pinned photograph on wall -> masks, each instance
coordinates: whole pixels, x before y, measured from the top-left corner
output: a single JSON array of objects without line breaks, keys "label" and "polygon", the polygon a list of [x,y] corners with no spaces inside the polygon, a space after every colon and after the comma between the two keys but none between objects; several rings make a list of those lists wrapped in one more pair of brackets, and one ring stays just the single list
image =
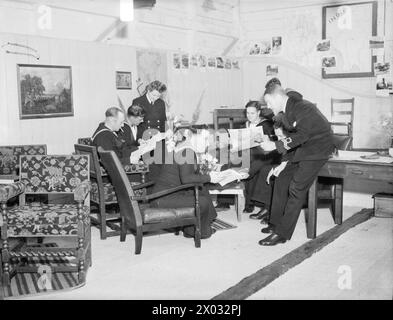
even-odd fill
[{"label": "pinned photograph on wall", "polygon": [[369,43],[370,49],[384,48],[384,38],[379,36],[373,36],[375,37],[371,37],[371,40],[370,38]]},{"label": "pinned photograph on wall", "polygon": [[270,77],[271,76],[277,76],[278,74],[278,65],[267,65],[266,70],[266,76]]},{"label": "pinned photograph on wall", "polygon": [[219,68],[223,69],[224,67],[224,61],[222,57],[216,57],[216,64],[217,68]]},{"label": "pinned photograph on wall", "polygon": [[173,56],[173,65],[175,69],[180,69],[181,67],[181,58],[179,53],[174,53]]},{"label": "pinned photograph on wall", "polygon": [[374,63],[374,73],[375,75],[386,74],[390,73],[390,62],[384,63],[376,62],[378,63]]},{"label": "pinned photograph on wall", "polygon": [[207,61],[206,56],[203,55],[199,55],[198,58],[198,66],[201,68],[205,68],[207,64]]},{"label": "pinned photograph on wall", "polygon": [[235,59],[232,59],[232,65],[233,69],[240,69],[239,60]]},{"label": "pinned photograph on wall", "polygon": [[282,37],[280,36],[275,36],[277,37],[272,37],[272,47],[271,52],[276,55],[280,54],[282,46]]},{"label": "pinned photograph on wall", "polygon": [[260,44],[256,43],[252,43],[250,47],[249,54],[250,55],[259,55],[261,51]]},{"label": "pinned photograph on wall", "polygon": [[336,57],[334,56],[330,56],[328,57],[323,57],[322,60],[322,67],[325,68],[329,68],[336,67]]},{"label": "pinned photograph on wall", "polygon": [[189,54],[182,54],[181,63],[182,70],[183,69],[188,69],[189,67]]},{"label": "pinned photograph on wall", "polygon": [[321,41],[317,43],[316,49],[318,52],[329,51],[330,49],[330,39],[325,39],[321,40]]},{"label": "pinned photograph on wall", "polygon": [[385,97],[389,96],[389,92],[392,92],[393,90],[392,82],[392,78],[391,74],[380,74],[382,75],[377,75],[376,80],[376,95]]},{"label": "pinned photograph on wall", "polygon": [[230,58],[226,58],[225,61],[225,69],[231,69],[232,67],[232,63]]},{"label": "pinned photograph on wall", "polygon": [[260,48],[261,52],[259,53],[262,55],[268,55],[270,54],[272,49],[271,44],[272,46],[271,40],[263,40],[262,42],[261,40]]},{"label": "pinned photograph on wall", "polygon": [[209,57],[208,60],[208,67],[211,68],[216,68],[216,58],[214,57]]},{"label": "pinned photograph on wall", "polygon": [[191,54],[190,63],[190,67],[193,68],[197,68],[198,66],[198,55],[194,54],[192,56]]}]

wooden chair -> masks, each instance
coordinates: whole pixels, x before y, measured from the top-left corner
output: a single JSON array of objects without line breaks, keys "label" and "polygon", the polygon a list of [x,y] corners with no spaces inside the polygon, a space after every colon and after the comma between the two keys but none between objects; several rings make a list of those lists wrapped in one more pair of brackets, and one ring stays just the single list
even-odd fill
[{"label": "wooden chair", "polygon": [[86,145],[90,146],[92,142],[91,138],[89,137],[82,137],[84,138],[79,138],[77,139],[77,143],[82,145]]},{"label": "wooden chair", "polygon": [[47,149],[46,145],[10,145],[6,146],[0,146],[0,177],[8,178],[13,177],[17,177],[19,173],[19,161],[20,155],[26,154],[27,155],[32,155],[36,154],[39,155],[43,155],[47,154]]},{"label": "wooden chair", "polygon": [[[87,145],[75,144],[74,146],[76,154],[85,154],[90,156],[90,178],[92,182],[92,187],[90,201],[98,207],[98,217],[91,216],[91,220],[93,224],[99,227],[100,231],[100,236],[103,240],[109,237],[120,235],[120,228],[118,225],[120,218],[120,213],[118,207],[118,202],[114,187],[111,182],[105,169],[101,166],[97,152],[96,147]],[[125,167],[127,174],[136,174],[141,176],[140,181],[131,183],[134,187],[145,183],[145,176],[149,169],[147,165],[129,165]],[[146,190],[145,184],[136,191],[138,195],[142,195]],[[106,209],[112,207],[112,212]]]},{"label": "wooden chair", "polygon": [[[209,187],[209,193],[216,195],[233,195],[235,200],[235,208],[237,216],[237,220],[240,222],[241,221],[242,211],[244,207],[245,203],[245,198],[244,193],[245,187],[243,182],[238,183],[234,182],[226,186],[222,187],[217,187],[213,186]],[[214,110],[213,115],[214,130],[217,132],[223,126],[219,124],[221,119],[229,121],[229,129],[233,129],[235,125],[240,125],[244,124],[247,120],[246,116],[245,109],[232,109],[220,108]],[[225,158],[228,159],[228,168],[234,165],[230,162],[229,149],[228,151],[228,156]]]},{"label": "wooden chair", "polygon": [[333,133],[337,135],[347,136],[351,136],[351,141],[349,146],[347,150],[352,150],[353,131],[354,109],[354,98],[348,99],[339,99],[331,98],[331,122],[330,122],[332,129]]},{"label": "wooden chair", "polygon": [[[2,219],[1,234],[2,246],[1,255],[4,285],[9,285],[12,276],[19,272],[37,273],[37,259],[49,260],[52,273],[59,272],[77,272],[79,285],[85,282],[87,270],[91,265],[90,207],[83,204],[88,202],[90,189],[89,176],[89,158],[84,155],[21,155],[20,160],[20,181],[10,185],[0,185],[0,198]],[[25,196],[29,194],[53,194],[74,195],[74,203],[49,204],[37,203],[25,204]],[[56,247],[46,247],[45,244],[33,247],[24,242],[19,241],[18,246],[10,247],[10,239],[33,238],[41,237],[61,240]],[[19,205],[9,208],[7,206],[7,201],[19,194]],[[64,243],[64,238],[70,239],[66,245],[58,246]],[[58,258],[64,260],[64,264],[58,264]]]},{"label": "wooden chair", "polygon": [[[200,247],[201,243],[199,198],[199,184],[186,184],[163,191],[143,196],[136,196],[132,187],[128,179],[125,171],[116,155],[113,151],[105,151],[100,147],[98,151],[102,162],[110,176],[116,191],[120,208],[121,220],[121,241],[125,241],[127,230],[134,234],[135,238],[135,254],[140,254],[142,245],[143,234],[147,232],[156,231],[187,226],[195,226],[195,234],[194,241],[196,247]],[[148,201],[182,190],[194,188],[195,192],[195,207],[173,208],[155,208],[148,205]]]}]

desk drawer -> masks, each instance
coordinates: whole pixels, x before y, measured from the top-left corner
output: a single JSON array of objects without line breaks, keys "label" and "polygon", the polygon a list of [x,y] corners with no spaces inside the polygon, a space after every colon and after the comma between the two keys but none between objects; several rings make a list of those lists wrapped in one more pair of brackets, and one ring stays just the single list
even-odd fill
[{"label": "desk drawer", "polygon": [[353,178],[370,179],[374,180],[391,181],[393,180],[393,167],[385,166],[377,166],[369,167],[361,165],[356,165],[352,164],[346,166],[346,177]]}]

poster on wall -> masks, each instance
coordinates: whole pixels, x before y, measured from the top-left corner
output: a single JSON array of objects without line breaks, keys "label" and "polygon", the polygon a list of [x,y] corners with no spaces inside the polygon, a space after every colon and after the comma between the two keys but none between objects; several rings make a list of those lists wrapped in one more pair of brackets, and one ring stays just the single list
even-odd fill
[{"label": "poster on wall", "polygon": [[192,54],[190,60],[190,67],[194,69],[198,67],[198,55],[196,54]]},{"label": "poster on wall", "polygon": [[278,65],[267,65],[266,70],[266,76],[269,77],[274,77],[278,76]]},{"label": "poster on wall", "polygon": [[209,57],[208,60],[208,67],[211,68],[216,68],[216,58],[214,57]]},{"label": "poster on wall", "polygon": [[217,68],[222,69],[224,68],[224,61],[222,57],[216,57],[216,64]]},{"label": "poster on wall", "polygon": [[181,58],[179,53],[174,53],[173,56],[173,67],[176,69],[180,69],[181,65]]},{"label": "poster on wall", "polygon": [[386,73],[388,74],[380,74],[376,76],[376,95],[378,96],[385,97],[389,96],[389,93],[393,91],[392,81],[392,77],[391,73]]},{"label": "poster on wall", "polygon": [[131,90],[132,88],[132,77],[131,72],[117,71],[116,74],[116,89],[126,89]]},{"label": "poster on wall", "polygon": [[141,89],[139,93],[143,94],[146,86],[151,82],[155,80],[158,80],[166,84],[167,82],[167,58],[166,53],[158,51],[144,50],[137,50],[136,54],[137,62],[138,79],[137,80],[138,85]]},{"label": "poster on wall", "polygon": [[319,41],[316,46],[316,50],[319,52],[325,52],[330,50],[330,39],[326,39]]},{"label": "poster on wall", "polygon": [[240,67],[239,60],[235,59],[232,59],[232,68],[235,69],[240,69]]},{"label": "poster on wall", "polygon": [[267,40],[262,40],[260,44],[260,54],[263,55],[270,55],[271,53],[272,47],[272,43],[270,39],[265,39]]},{"label": "poster on wall", "polygon": [[330,54],[337,56],[337,64],[335,69],[329,68],[322,68],[322,78],[343,78],[366,77],[374,77],[373,64],[376,60],[371,53],[369,39],[377,34],[377,1],[372,2],[356,3],[351,3],[343,5],[331,5],[322,7],[322,39],[331,39]]},{"label": "poster on wall", "polygon": [[19,103],[20,119],[48,118],[53,117],[62,117],[73,116],[72,81],[71,70],[71,66],[32,65],[26,64],[17,64],[17,71],[19,98]]},{"label": "poster on wall", "polygon": [[198,66],[201,68],[205,68],[207,65],[207,61],[206,56],[203,55],[199,55],[198,60]]},{"label": "poster on wall", "polygon": [[183,69],[188,69],[189,67],[189,54],[182,54],[181,63],[182,70]]},{"label": "poster on wall", "polygon": [[255,42],[251,44],[249,51],[249,55],[259,55],[261,51],[260,44],[256,42]]}]

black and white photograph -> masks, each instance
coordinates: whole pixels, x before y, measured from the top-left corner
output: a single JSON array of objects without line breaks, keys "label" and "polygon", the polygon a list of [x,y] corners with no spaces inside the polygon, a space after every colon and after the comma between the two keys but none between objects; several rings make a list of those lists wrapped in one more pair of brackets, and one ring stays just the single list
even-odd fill
[{"label": "black and white photograph", "polygon": [[278,65],[267,65],[266,70],[266,75],[267,77],[276,76],[278,75]]},{"label": "black and white photograph", "polygon": [[[260,43],[260,54],[263,55],[270,55],[272,51],[272,40],[270,39],[265,39],[267,40],[262,40]],[[281,49],[281,46],[280,47]]]},{"label": "black and white photograph", "polygon": [[249,55],[259,55],[261,52],[261,48],[259,43],[254,42],[254,43],[251,44],[249,51]]},{"label": "black and white photograph", "polygon": [[132,89],[132,77],[131,72],[117,71],[116,74],[116,88],[119,89]]},{"label": "black and white photograph", "polygon": [[[297,301],[392,300],[393,296],[393,41],[393,0],[183,0],[0,0],[0,310],[3,318],[37,314],[55,317],[60,313],[83,316],[80,310],[86,310],[93,319],[93,311],[107,309],[101,301],[125,300],[127,308],[111,308],[109,313],[118,318],[123,310],[128,317],[146,319],[253,319],[253,313],[263,319],[284,310],[310,315]],[[352,312],[369,310],[375,319],[385,314],[382,307],[346,308]],[[49,313],[50,300],[66,300],[67,305]],[[40,307],[21,308],[17,303],[43,299]],[[342,311],[333,307],[327,308],[338,317]],[[296,306],[288,307],[286,300],[295,300]],[[101,304],[96,309],[86,300]],[[80,300],[84,307],[72,308]]]},{"label": "black and white photograph", "polygon": [[374,64],[374,71],[375,75],[387,74],[391,72],[390,65],[390,63],[388,62],[380,63],[378,62]]},{"label": "black and white photograph", "polygon": [[320,41],[317,43],[316,50],[319,52],[329,51],[330,49],[330,39],[327,39]]},{"label": "black and white photograph", "polygon": [[181,55],[178,53],[174,53],[173,56],[173,65],[174,69],[180,69],[181,67]]},{"label": "black and white photograph", "polygon": [[272,47],[271,51],[273,55],[279,55],[281,53],[282,45],[282,37],[280,36],[275,36],[277,37],[272,37]]},{"label": "black and white photograph", "polygon": [[322,58],[322,67],[325,68],[329,68],[336,67],[336,57],[334,56],[327,56]]},{"label": "black and white photograph", "polygon": [[71,66],[36,65],[20,64],[17,67],[17,75],[18,81],[17,85],[19,93],[19,115],[20,119],[46,118],[51,117],[60,117],[73,116],[72,83]]}]

